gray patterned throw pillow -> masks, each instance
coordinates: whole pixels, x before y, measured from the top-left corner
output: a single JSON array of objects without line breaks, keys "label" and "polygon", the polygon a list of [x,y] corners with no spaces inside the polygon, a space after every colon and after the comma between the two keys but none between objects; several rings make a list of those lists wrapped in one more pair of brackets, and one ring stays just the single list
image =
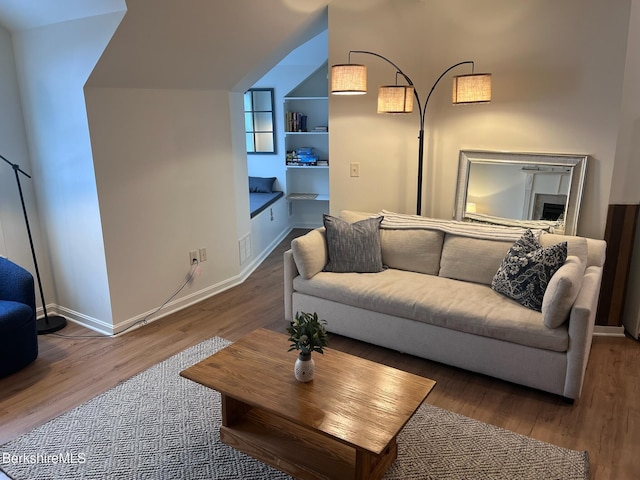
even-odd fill
[{"label": "gray patterned throw pillow", "polygon": [[527,230],[520,239],[516,241],[507,254],[493,279],[491,286],[494,290],[518,302],[526,307],[537,311],[541,311],[545,291],[551,278],[555,273],[565,262],[567,255],[567,242],[563,242],[547,247],[542,247],[531,231]]},{"label": "gray patterned throw pillow", "polygon": [[367,273],[379,272],[383,270],[379,228],[383,217],[370,218],[352,223],[348,223],[341,219],[325,214],[322,219],[326,230],[326,236],[328,255],[328,261],[324,271],[344,273],[348,272]]}]

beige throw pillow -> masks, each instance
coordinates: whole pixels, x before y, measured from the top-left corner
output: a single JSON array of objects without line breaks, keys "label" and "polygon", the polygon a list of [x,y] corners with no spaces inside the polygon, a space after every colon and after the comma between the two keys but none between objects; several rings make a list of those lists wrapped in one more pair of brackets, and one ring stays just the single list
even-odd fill
[{"label": "beige throw pillow", "polygon": [[291,243],[291,247],[294,259],[299,273],[305,279],[309,279],[324,269],[328,259],[325,237],[325,228],[321,227],[310,232],[300,237],[293,239]]},{"label": "beige throw pillow", "polygon": [[558,269],[549,282],[546,290],[544,296],[541,310],[545,326],[549,328],[556,328],[563,324],[567,319],[574,303],[580,290],[584,272],[584,268],[580,259],[576,256],[568,256],[563,266]]}]

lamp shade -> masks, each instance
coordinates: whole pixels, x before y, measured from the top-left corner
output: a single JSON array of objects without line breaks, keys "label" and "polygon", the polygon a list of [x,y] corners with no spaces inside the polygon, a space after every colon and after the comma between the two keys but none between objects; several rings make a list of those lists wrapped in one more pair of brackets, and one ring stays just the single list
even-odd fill
[{"label": "lamp shade", "polygon": [[387,85],[389,86],[380,86],[378,90],[378,113],[390,113],[394,114],[405,113],[411,113],[413,110],[414,88],[411,86]]},{"label": "lamp shade", "polygon": [[452,100],[453,104],[487,103],[491,101],[491,74],[484,73],[478,74],[461,75],[453,77],[453,93]]},{"label": "lamp shade", "polygon": [[352,95],[365,94],[367,90],[366,66],[358,64],[338,64],[331,67],[331,93],[338,95]]}]

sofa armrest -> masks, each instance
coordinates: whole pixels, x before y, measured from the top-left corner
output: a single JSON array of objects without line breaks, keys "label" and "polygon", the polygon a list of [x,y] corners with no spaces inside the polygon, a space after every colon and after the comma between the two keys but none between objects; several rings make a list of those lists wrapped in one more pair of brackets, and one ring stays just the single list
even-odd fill
[{"label": "sofa armrest", "polygon": [[293,256],[292,250],[290,249],[284,252],[284,313],[285,319],[289,322],[293,320],[293,306],[292,297],[294,289],[293,288],[293,279],[299,275]]},{"label": "sofa armrest", "polygon": [[569,337],[569,347],[567,353],[567,369],[564,396],[568,398],[576,399],[580,397],[592,342],[602,274],[602,267],[588,266],[585,272],[580,292],[571,310],[568,329]]},{"label": "sofa armrest", "polygon": [[603,267],[605,262],[606,256],[606,248],[607,246],[606,241],[603,240],[587,238],[588,252],[588,266],[593,265],[600,267]]}]

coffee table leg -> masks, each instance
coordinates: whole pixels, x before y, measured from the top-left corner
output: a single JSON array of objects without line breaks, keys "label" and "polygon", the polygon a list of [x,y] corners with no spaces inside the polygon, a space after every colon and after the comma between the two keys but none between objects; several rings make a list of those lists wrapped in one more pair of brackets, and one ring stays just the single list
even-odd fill
[{"label": "coffee table leg", "polygon": [[396,438],[393,438],[380,456],[377,456],[369,452],[360,450],[356,450],[355,480],[368,480],[381,479],[397,457],[397,447]]},{"label": "coffee table leg", "polygon": [[241,418],[245,413],[251,409],[251,406],[234,398],[227,395],[221,394],[222,418],[222,425],[228,427],[233,425],[237,419]]}]

